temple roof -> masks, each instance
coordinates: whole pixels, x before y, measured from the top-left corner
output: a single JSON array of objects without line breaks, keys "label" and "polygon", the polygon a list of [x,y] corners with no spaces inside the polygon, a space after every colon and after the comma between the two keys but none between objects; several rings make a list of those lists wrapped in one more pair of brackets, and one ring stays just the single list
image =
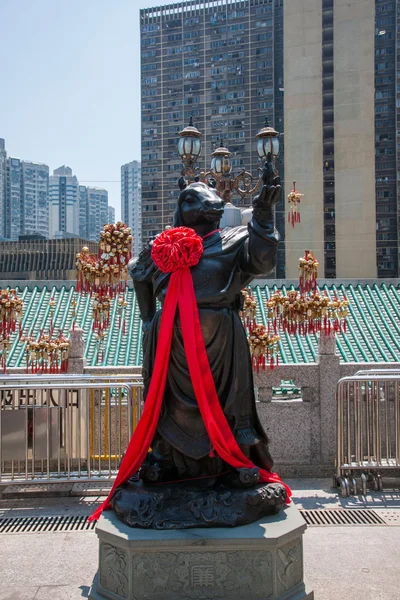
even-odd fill
[{"label": "temple roof", "polygon": [[[133,289],[126,290],[125,333],[120,323],[117,303],[112,303],[110,328],[104,343],[104,357],[102,361],[98,360],[98,350],[95,333],[91,330],[92,322],[89,297],[83,297],[76,293],[73,286],[65,285],[51,287],[31,285],[19,290],[24,300],[23,329],[24,335],[38,336],[41,329],[49,329],[50,312],[49,301],[52,296],[56,302],[54,316],[55,329],[61,329],[67,335],[72,323],[72,309],[71,302],[74,297],[77,301],[77,326],[82,327],[86,341],[85,353],[89,366],[137,366],[141,364],[141,324],[138,307]],[[393,284],[389,283],[373,282],[370,284],[322,285],[320,289],[331,295],[336,292],[340,298],[346,295],[350,303],[350,315],[348,319],[347,334],[337,334],[336,349],[342,362],[400,362],[400,283]],[[290,336],[282,332],[280,346],[280,362],[286,364],[312,363],[316,360],[318,341],[317,335],[299,336]],[[272,280],[265,285],[254,285],[253,292],[257,300],[257,322],[265,322],[266,314],[265,303],[270,294],[279,289],[285,292],[285,285],[277,289]],[[14,335],[8,362],[8,367],[25,366],[24,344]]]}]

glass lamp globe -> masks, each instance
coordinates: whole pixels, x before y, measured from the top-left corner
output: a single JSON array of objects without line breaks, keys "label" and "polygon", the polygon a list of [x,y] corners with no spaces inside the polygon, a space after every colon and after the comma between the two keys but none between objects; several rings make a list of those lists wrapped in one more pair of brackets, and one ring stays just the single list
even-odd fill
[{"label": "glass lamp globe", "polygon": [[221,145],[212,153],[211,168],[213,172],[217,175],[227,175],[231,172],[232,168],[230,159],[231,153],[223,144],[221,139]]},{"label": "glass lamp globe", "polygon": [[190,161],[195,162],[198,158],[201,152],[201,139],[200,141],[201,134],[199,130],[192,125],[192,119],[190,119],[189,126],[186,127],[179,133],[180,137],[178,144],[178,151],[182,161]]},{"label": "glass lamp globe", "polygon": [[272,127],[267,126],[263,127],[257,135],[257,152],[261,160],[265,161],[270,153],[273,158],[276,158],[279,154],[279,138],[278,140],[279,133]]}]

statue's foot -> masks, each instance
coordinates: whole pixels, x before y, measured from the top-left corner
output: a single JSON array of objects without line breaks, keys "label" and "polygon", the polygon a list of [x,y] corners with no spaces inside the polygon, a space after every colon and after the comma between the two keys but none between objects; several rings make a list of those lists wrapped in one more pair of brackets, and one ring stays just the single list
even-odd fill
[{"label": "statue's foot", "polygon": [[228,487],[240,488],[241,489],[249,488],[253,487],[259,483],[260,479],[259,469],[256,467],[252,468],[240,468],[233,471],[223,476],[221,482]]},{"label": "statue's foot", "polygon": [[139,476],[141,480],[145,483],[151,484],[152,483],[161,483],[173,481],[177,479],[177,473],[175,469],[170,467],[166,467],[157,462],[151,463],[144,463],[139,471]]}]

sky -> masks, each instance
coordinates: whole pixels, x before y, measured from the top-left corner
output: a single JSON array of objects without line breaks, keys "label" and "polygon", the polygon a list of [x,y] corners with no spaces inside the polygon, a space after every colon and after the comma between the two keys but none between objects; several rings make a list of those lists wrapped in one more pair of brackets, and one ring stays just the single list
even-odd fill
[{"label": "sky", "polygon": [[116,218],[120,217],[120,166],[133,160],[140,160],[141,152],[140,131],[140,48],[139,9],[171,3],[153,0],[0,0],[0,35],[2,54],[0,77],[0,137],[5,139],[8,156],[45,163],[50,166],[50,172],[64,164],[70,166],[81,184],[103,187],[109,191],[109,204],[116,208]]}]

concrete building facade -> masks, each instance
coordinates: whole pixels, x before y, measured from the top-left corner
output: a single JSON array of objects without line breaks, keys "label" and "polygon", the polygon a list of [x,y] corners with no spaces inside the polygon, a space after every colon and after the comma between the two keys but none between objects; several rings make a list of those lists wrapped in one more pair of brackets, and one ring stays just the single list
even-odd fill
[{"label": "concrete building facade", "polygon": [[396,24],[400,16],[400,2],[381,0],[365,0],[358,2],[343,0],[299,0],[294,3],[285,1],[284,16],[285,126],[285,170],[288,186],[292,179],[297,181],[298,187],[304,195],[301,205],[301,224],[286,232],[287,277],[295,277],[297,273],[297,259],[304,248],[312,248],[320,261],[320,275],[327,278],[378,277],[399,277],[399,195],[396,156],[399,131],[397,111],[397,79],[400,75],[396,56],[399,46],[396,36]]},{"label": "concrete building facade", "polygon": [[133,243],[133,255],[137,257],[142,247],[142,224],[143,230],[151,224],[151,219],[157,218],[153,216],[153,206],[148,204],[142,210],[142,188],[141,183],[142,171],[140,162],[135,160],[121,166],[121,220],[128,225],[132,229]]}]

